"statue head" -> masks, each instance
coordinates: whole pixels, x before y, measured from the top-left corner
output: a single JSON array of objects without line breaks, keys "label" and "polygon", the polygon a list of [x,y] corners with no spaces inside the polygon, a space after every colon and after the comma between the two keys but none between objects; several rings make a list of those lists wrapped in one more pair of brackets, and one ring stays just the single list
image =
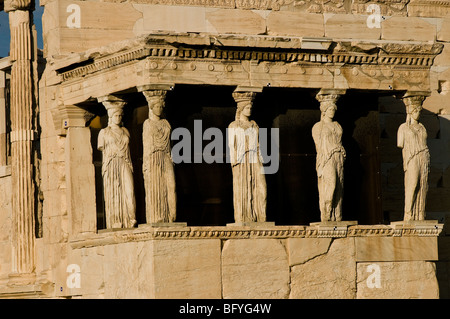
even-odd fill
[{"label": "statue head", "polygon": [[407,116],[406,123],[409,124],[411,123],[411,119],[418,121],[420,117],[420,113],[423,107],[423,102],[425,98],[426,97],[422,96],[418,95],[419,96],[408,96],[403,99],[404,103],[405,103]]},{"label": "statue head", "polygon": [[123,111],[123,107],[124,106],[120,107],[114,106],[116,107],[111,107],[107,108],[108,120],[108,126],[114,125],[121,126],[122,126]]},{"label": "statue head", "polygon": [[125,101],[119,98],[112,96],[106,96],[108,97],[103,97],[99,99],[104,106],[107,111],[108,117],[108,126],[114,125],[121,126],[122,126],[123,109],[126,103]]},{"label": "statue head", "polygon": [[163,90],[151,90],[147,91],[143,91],[143,93],[148,103],[148,106],[151,112],[155,115],[159,117],[162,115],[164,107],[165,107],[165,99],[167,92]]},{"label": "statue head", "polygon": [[337,111],[337,107],[336,103],[339,98],[339,95],[335,94],[316,94],[316,99],[320,102],[320,106],[321,116],[323,118],[326,116],[332,119],[334,116],[336,109]]},{"label": "statue head", "polygon": [[248,117],[252,114],[251,113],[253,105],[253,101],[257,93],[253,92],[234,92],[232,95],[234,99],[237,104],[237,107],[235,119],[238,120],[240,119],[240,115],[242,114]]}]

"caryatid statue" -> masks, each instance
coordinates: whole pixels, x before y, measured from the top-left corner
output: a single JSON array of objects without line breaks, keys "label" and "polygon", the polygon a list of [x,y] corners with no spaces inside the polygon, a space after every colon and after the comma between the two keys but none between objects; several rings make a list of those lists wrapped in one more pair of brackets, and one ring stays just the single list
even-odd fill
[{"label": "caryatid statue", "polygon": [[259,144],[259,128],[255,121],[249,119],[252,109],[255,92],[234,92],[233,97],[237,104],[235,120],[228,126],[228,140],[230,151],[230,158],[232,167],[233,185],[233,193],[234,215],[236,223],[245,222],[266,222],[266,206],[267,190]]},{"label": "caryatid statue", "polygon": [[319,94],[315,98],[320,102],[321,120],[314,125],[312,129],[312,134],[315,144],[317,154],[316,161],[316,168],[318,179],[319,205],[321,214],[321,221],[342,221],[342,209],[344,176],[344,163],[346,154],[341,141],[343,130],[339,123],[333,120],[337,108],[336,103],[339,97],[339,94]]},{"label": "caryatid statue", "polygon": [[98,144],[97,149],[103,152],[102,163],[102,171],[106,221],[106,228],[129,228],[136,226],[136,208],[133,175],[133,168],[131,160],[129,147],[130,135],[127,129],[122,126],[123,109],[125,102],[119,99],[107,98],[99,101],[101,101],[107,110],[108,116],[108,126],[100,131],[98,137]]},{"label": "caryatid statue", "polygon": [[425,209],[426,197],[428,189],[428,176],[430,168],[430,154],[427,145],[427,133],[425,127],[419,121],[420,114],[425,96],[415,95],[405,95],[403,99],[405,104],[407,113],[406,122],[400,125],[397,135],[397,146],[402,149],[404,176],[405,194],[404,221],[415,220],[425,220]]},{"label": "caryatid statue", "polygon": [[145,190],[146,212],[147,223],[171,223],[175,221],[176,217],[176,189],[174,169],[174,164],[171,155],[171,147],[170,143],[171,131],[171,127],[168,121],[162,118],[166,94],[166,90],[145,90],[143,93],[148,102],[149,112],[149,117],[144,121],[143,128],[143,171]]}]

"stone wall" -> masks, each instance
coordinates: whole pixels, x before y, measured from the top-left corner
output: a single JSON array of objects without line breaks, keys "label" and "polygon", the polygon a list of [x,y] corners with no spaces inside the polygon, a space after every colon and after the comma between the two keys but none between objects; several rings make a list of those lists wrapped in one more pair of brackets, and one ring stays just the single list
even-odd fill
[{"label": "stone wall", "polygon": [[[45,5],[44,20],[45,56],[55,56],[72,52],[80,52],[114,42],[131,38],[143,34],[160,31],[165,32],[190,32],[220,34],[240,34],[274,36],[311,37],[321,38],[405,41],[448,41],[449,25],[449,18],[444,18],[448,12],[448,4],[434,5],[434,12],[424,12],[428,5],[413,5],[413,1],[407,5],[402,1],[387,4],[383,1],[378,2],[382,15],[380,27],[368,28],[369,13],[366,5],[357,1],[344,1],[347,3],[339,7],[334,4],[323,6],[312,1],[301,1],[307,5],[302,6],[296,1],[285,1],[291,4],[280,7],[263,6],[257,7],[236,5],[233,1],[219,1],[227,5],[219,5],[217,1],[211,3],[188,1],[183,5],[169,1],[132,1],[122,2],[49,0],[40,2]],[[257,2],[252,3],[267,3],[267,1]]]},{"label": "stone wall", "polygon": [[[193,32],[219,34],[328,38],[379,41],[442,42],[445,50],[436,59],[431,71],[432,94],[424,103],[423,122],[428,131],[432,162],[428,206],[429,218],[445,222],[450,209],[449,116],[450,19],[445,17],[450,7],[438,2],[431,5],[419,0],[413,1],[380,2],[382,19],[380,28],[367,28],[368,15],[364,1],[338,1],[333,5],[324,5],[319,1],[260,1],[265,5],[255,7],[252,1],[222,0],[208,6],[198,5],[203,1],[187,0],[182,6],[161,0],[118,2],[49,0],[40,2],[45,8],[43,19],[44,49],[48,64],[39,84],[39,116],[41,128],[40,145],[42,153],[40,168],[42,179],[40,186],[43,196],[43,237],[36,241],[36,261],[42,293],[47,297],[122,298],[426,298],[450,297],[449,257],[445,252],[449,244],[434,237],[355,237],[317,238],[287,237],[163,239],[116,240],[128,236],[126,232],[101,233],[79,240],[71,236],[74,228],[69,212],[78,204],[93,203],[79,199],[94,197],[84,180],[78,180],[78,201],[74,201],[69,177],[78,159],[90,170],[89,158],[79,158],[71,151],[67,131],[61,129],[62,113],[73,120],[72,113],[61,104],[60,78],[53,69],[59,58],[151,32]],[[378,98],[379,110],[374,116],[379,118],[383,209],[387,221],[401,220],[403,203],[403,175],[400,150],[396,148],[396,131],[405,118],[404,105],[392,96],[382,96]],[[8,274],[11,270],[10,223],[11,214],[10,197],[6,196],[0,207],[0,293],[4,293]],[[81,282],[80,288],[70,288],[67,284],[69,265],[79,265]],[[0,194],[10,194],[10,177],[6,174],[0,180]],[[90,140],[88,130],[81,129],[82,143]],[[90,144],[83,144],[88,156]],[[379,284],[373,275],[380,273]],[[76,15],[78,9],[80,14],[79,27]]]},{"label": "stone wall", "polygon": [[[438,257],[438,242],[436,237],[401,236],[397,237],[382,236],[330,238],[285,236],[281,234],[300,234],[299,228],[267,229],[253,232],[243,228],[218,227],[214,228],[176,228],[169,231],[158,229],[160,239],[144,239],[155,235],[157,231],[140,228],[132,231],[103,231],[96,236],[71,242],[72,247],[59,263],[60,272],[54,272],[54,282],[53,291],[47,291],[52,296],[92,298],[216,298],[235,299],[247,298],[278,299],[306,299],[327,298],[340,299],[389,298],[439,298],[440,285],[436,278],[436,261]],[[74,273],[62,271],[72,264],[78,265],[79,287],[68,288],[67,282]],[[190,235],[194,238],[182,238]]]},{"label": "stone wall", "polygon": [[[0,268],[0,283],[3,283],[4,280],[7,281],[7,277],[11,270],[12,264],[11,255],[12,251],[11,244],[11,227],[10,229],[12,215],[11,208],[11,199],[5,196],[5,200],[2,200],[0,204],[0,261],[1,259]],[[11,183],[11,179],[10,170],[3,172],[3,176],[0,177],[0,190],[1,194],[10,194],[12,189]]]}]

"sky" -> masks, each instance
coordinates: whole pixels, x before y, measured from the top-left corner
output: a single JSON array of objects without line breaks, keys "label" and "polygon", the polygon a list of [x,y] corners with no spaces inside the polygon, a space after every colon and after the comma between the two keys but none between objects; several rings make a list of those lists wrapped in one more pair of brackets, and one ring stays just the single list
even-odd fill
[{"label": "sky", "polygon": [[[0,58],[4,57],[9,55],[9,47],[10,35],[8,18],[8,14],[1,10],[0,15]],[[42,29],[42,24],[41,20],[44,7],[39,6],[39,0],[36,0],[36,7],[34,13],[33,11],[34,17],[34,24],[35,22],[38,37],[37,42],[38,40],[38,48],[43,50]]]}]

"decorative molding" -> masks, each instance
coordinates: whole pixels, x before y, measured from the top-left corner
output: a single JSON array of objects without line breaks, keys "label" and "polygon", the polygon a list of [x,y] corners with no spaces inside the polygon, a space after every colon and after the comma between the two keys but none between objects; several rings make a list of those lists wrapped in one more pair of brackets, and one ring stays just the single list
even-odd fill
[{"label": "decorative molding", "polygon": [[407,14],[407,6],[410,0],[354,0],[351,7],[352,9],[352,13],[368,14],[367,9],[369,5],[374,4],[379,5],[381,14],[391,16],[397,15],[406,16]]},{"label": "decorative molding", "polygon": [[157,239],[161,240],[200,239],[219,239],[223,240],[232,239],[269,238],[283,239],[290,238],[334,238],[357,237],[374,237],[424,236],[433,237],[440,236],[443,228],[443,224],[432,224],[425,226],[411,226],[409,225],[392,227],[387,225],[367,225],[345,226],[292,226],[252,227],[227,227],[223,226],[211,227],[152,227],[140,224],[138,228],[110,231],[103,230],[101,233],[82,238],[78,238],[71,241],[72,248],[76,249],[81,248],[115,244],[127,242],[145,241]]},{"label": "decorative molding", "polygon": [[128,50],[124,52],[118,52],[114,54],[94,60],[93,63],[85,62],[86,65],[77,67],[69,71],[61,72],[63,81],[73,78],[80,77],[103,70],[112,68],[116,66],[120,65],[136,60],[144,58],[150,54],[149,49],[143,48],[134,49]]},{"label": "decorative molding", "polygon": [[236,62],[243,61],[272,62],[283,62],[287,64],[303,64],[317,66],[334,64],[345,65],[382,65],[394,67],[399,66],[410,66],[424,68],[429,68],[433,63],[435,56],[443,50],[443,44],[400,44],[396,43],[378,44],[363,44],[359,46],[348,42],[339,42],[333,52],[321,52],[302,51],[298,49],[266,49],[256,48],[248,49],[244,47],[238,49],[224,46],[220,47],[189,46],[181,44],[148,44],[144,46],[92,59],[82,63],[82,65],[76,64],[70,65],[56,71],[62,75],[63,81],[67,81],[138,60],[147,58],[146,68],[155,69],[159,67],[157,62],[161,59],[176,59],[179,67],[182,62],[191,63],[195,61],[205,61]]},{"label": "decorative molding", "polygon": [[450,0],[411,0],[408,6],[408,16],[431,17],[443,17],[447,16],[450,12]]}]

